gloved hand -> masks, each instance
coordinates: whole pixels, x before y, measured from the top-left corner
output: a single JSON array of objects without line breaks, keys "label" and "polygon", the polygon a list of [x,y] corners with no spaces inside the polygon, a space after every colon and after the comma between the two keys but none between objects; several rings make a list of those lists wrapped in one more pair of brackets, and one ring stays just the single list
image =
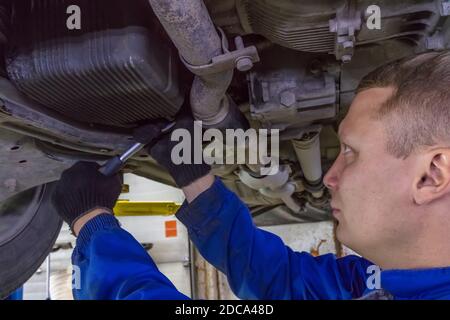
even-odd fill
[{"label": "gloved hand", "polygon": [[[201,157],[202,163],[194,164],[194,118],[189,114],[184,113],[184,114],[177,118],[176,123],[171,131],[159,137],[159,139],[146,139],[153,142],[147,147],[148,152],[161,166],[165,167],[180,188],[187,186],[198,179],[208,174],[211,170],[210,166],[203,162],[203,157]],[[188,163],[175,164],[172,160],[171,156],[172,150],[180,141],[171,141],[172,133],[178,129],[185,129],[190,135],[191,139],[190,162]],[[142,127],[135,131],[134,138],[137,141],[142,141],[147,137],[151,135],[159,135],[162,126],[159,122]]]},{"label": "gloved hand", "polygon": [[112,210],[122,190],[122,180],[118,174],[112,177],[107,177],[103,175],[98,171],[100,167],[97,163],[87,162],[78,162],[72,167],[64,172],[61,177],[52,196],[52,201],[58,213],[64,221],[68,223],[72,231],[74,225],[77,220],[95,209],[103,209],[112,213]]}]

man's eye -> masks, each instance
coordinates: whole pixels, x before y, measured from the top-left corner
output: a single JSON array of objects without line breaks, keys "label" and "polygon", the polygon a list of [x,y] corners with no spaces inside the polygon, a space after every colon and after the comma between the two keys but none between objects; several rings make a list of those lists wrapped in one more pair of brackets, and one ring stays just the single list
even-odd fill
[{"label": "man's eye", "polygon": [[353,151],[350,147],[345,144],[343,144],[343,153],[344,155],[347,154],[351,153]]}]

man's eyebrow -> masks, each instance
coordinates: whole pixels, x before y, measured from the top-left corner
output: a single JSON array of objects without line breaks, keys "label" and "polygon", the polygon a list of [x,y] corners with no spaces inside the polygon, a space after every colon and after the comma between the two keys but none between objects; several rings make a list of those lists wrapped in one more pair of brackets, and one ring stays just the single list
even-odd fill
[{"label": "man's eyebrow", "polygon": [[346,145],[350,137],[348,135],[345,131],[341,130],[339,130],[338,133],[338,138],[340,143],[345,143]]},{"label": "man's eyebrow", "polygon": [[337,134],[340,140],[341,138],[342,140],[342,129],[341,125],[339,125]]},{"label": "man's eyebrow", "polygon": [[344,129],[342,123],[341,123],[338,128],[338,130],[337,134],[340,141],[340,142],[344,142],[342,141],[349,139],[348,132],[348,128],[346,129]]}]

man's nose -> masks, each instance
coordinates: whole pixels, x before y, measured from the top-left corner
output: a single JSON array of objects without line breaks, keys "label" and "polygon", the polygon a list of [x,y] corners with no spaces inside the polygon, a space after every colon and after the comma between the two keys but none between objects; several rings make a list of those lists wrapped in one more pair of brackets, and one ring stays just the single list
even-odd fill
[{"label": "man's nose", "polygon": [[335,161],[324,177],[324,183],[327,188],[332,191],[336,190],[338,185],[341,168],[341,159],[340,155]]}]

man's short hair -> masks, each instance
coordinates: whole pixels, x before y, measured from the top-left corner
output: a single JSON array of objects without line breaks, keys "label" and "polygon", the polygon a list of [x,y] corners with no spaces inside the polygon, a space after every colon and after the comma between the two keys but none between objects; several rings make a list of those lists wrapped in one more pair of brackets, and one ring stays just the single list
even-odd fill
[{"label": "man's short hair", "polygon": [[429,52],[390,63],[379,68],[367,75],[361,82],[357,90],[358,93],[366,89],[390,87],[394,89],[394,93],[381,107],[376,113],[375,119],[383,119],[386,124],[387,142],[386,147],[388,152],[399,158],[406,158],[420,147],[431,146],[442,143],[450,146],[450,50],[440,52]]}]

